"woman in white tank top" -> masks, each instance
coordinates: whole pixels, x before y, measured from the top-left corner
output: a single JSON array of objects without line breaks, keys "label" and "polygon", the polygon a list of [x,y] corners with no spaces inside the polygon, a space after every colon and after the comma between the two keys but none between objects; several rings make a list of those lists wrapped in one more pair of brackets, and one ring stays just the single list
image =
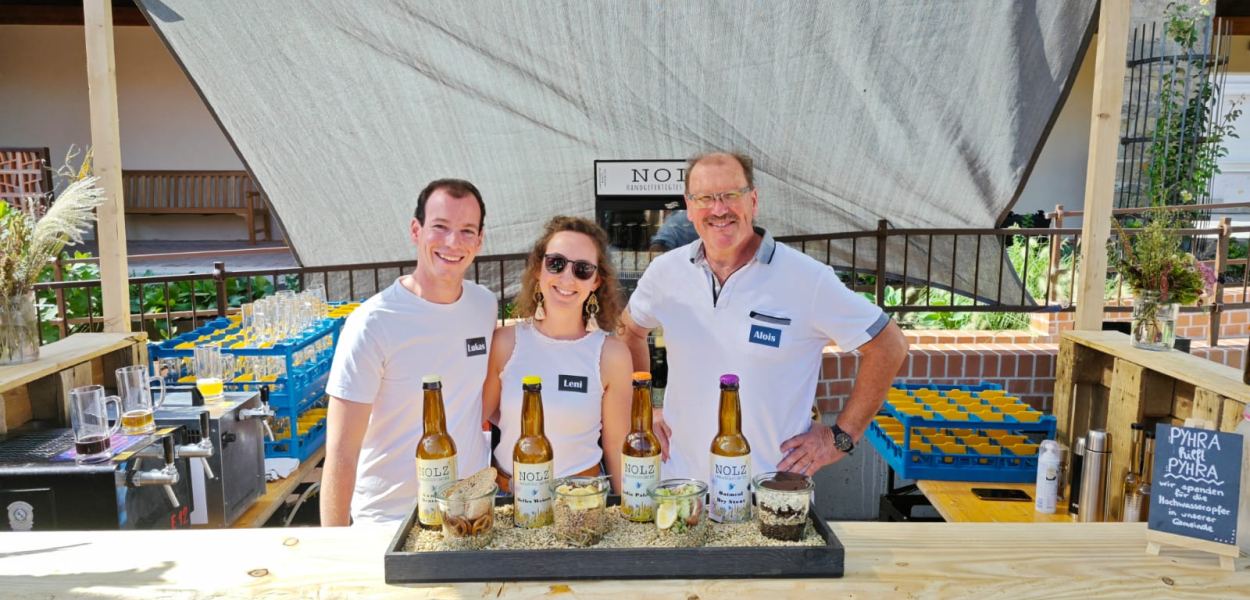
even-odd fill
[{"label": "woman in white tank top", "polygon": [[558,216],[548,222],[540,239],[530,251],[514,315],[526,321],[495,330],[483,393],[483,415],[499,426],[502,438],[493,455],[500,474],[501,489],[509,490],[513,448],[520,433],[521,419],[522,377],[533,375],[541,376],[545,433],[553,448],[555,477],[598,473],[604,457],[615,491],[620,489],[620,449],[628,431],[632,393],[632,359],[624,342],[605,333],[615,331],[623,307],[618,282],[608,254],[608,236],[597,224],[582,218]]}]

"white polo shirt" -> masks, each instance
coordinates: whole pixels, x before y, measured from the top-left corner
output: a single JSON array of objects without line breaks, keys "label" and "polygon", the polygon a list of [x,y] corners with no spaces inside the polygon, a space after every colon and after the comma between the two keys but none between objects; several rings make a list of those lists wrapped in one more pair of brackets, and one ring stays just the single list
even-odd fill
[{"label": "white polo shirt", "polygon": [[416,445],[423,433],[423,375],[441,375],[446,424],[457,448],[458,477],[467,477],[488,466],[490,449],[482,434],[481,390],[487,370],[489,347],[497,316],[497,301],[491,290],[466,280],[460,299],[450,304],[431,303],[414,294],[397,281],[362,304],[347,318],[341,331],[325,392],[344,400],[373,405],[359,457],[351,510],[354,523],[403,520],[411,512],[419,493],[415,462]]},{"label": "white polo shirt", "polygon": [[710,481],[709,451],[718,427],[719,376],[728,373],[739,374],[743,432],[752,449],[752,473],[774,471],[782,458],[781,442],[808,430],[824,347],[831,339],[847,352],[874,338],[890,321],[883,311],[843,285],[830,267],[776,241],[763,229],[755,228],[764,238],[754,258],[719,286],[705,259],[701,240],[657,257],[647,268],[628,304],[633,321],[644,328],[663,326],[669,367],[664,416],[672,431],[670,460],[662,466],[664,478],[679,477]]}]

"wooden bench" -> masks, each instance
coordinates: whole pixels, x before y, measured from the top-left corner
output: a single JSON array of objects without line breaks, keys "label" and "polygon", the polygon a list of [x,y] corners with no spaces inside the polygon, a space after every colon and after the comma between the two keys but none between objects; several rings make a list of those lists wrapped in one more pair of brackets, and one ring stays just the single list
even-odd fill
[{"label": "wooden bench", "polygon": [[254,245],[258,231],[263,232],[266,240],[271,240],[268,203],[249,175],[243,171],[128,170],[124,170],[123,175],[125,214],[232,214],[242,216],[246,222],[249,242]]}]

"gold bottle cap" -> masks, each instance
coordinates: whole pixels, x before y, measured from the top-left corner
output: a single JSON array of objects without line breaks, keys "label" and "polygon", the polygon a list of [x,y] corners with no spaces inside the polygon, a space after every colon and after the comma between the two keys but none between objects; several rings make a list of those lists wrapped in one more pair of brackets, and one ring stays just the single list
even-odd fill
[{"label": "gold bottle cap", "polygon": [[541,378],[538,376],[533,375],[529,376],[524,376],[522,380],[523,385],[537,385],[541,384]]},{"label": "gold bottle cap", "polygon": [[633,373],[633,379],[636,381],[650,381],[652,378],[651,372],[637,371]]},{"label": "gold bottle cap", "polygon": [[437,383],[441,383],[441,377],[438,375],[426,375],[422,377],[422,384]]}]

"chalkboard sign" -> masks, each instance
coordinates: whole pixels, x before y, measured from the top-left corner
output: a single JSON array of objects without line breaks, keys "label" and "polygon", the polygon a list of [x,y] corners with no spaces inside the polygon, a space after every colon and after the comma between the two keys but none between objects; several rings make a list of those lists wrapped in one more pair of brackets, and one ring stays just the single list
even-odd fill
[{"label": "chalkboard sign", "polygon": [[1237,516],[1240,486],[1242,446],[1243,440],[1241,435],[1210,430],[1159,424],[1156,429],[1156,449],[1153,470],[1148,529],[1224,544],[1236,544]]}]

